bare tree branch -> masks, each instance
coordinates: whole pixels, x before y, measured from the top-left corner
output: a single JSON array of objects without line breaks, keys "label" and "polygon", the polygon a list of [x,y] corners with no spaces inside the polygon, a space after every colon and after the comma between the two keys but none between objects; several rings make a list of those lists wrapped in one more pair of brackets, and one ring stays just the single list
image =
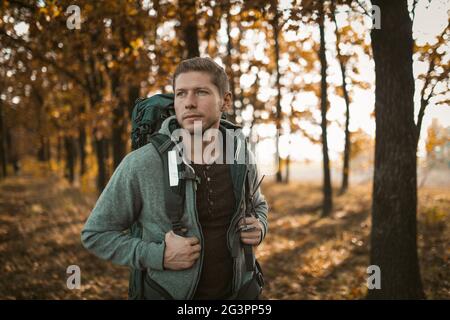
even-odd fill
[{"label": "bare tree branch", "polygon": [[61,74],[74,81],[81,86],[86,90],[88,89],[86,84],[75,74],[67,69],[59,65],[53,60],[46,57],[42,54],[37,51],[32,49],[26,41],[20,38],[17,38],[10,35],[3,29],[0,29],[0,34],[6,37],[9,41],[9,42],[14,44],[25,49],[42,62],[46,63],[50,65]]},{"label": "bare tree branch", "polygon": [[[9,5],[12,4],[19,8],[26,8],[33,12],[37,11],[38,8],[35,6],[29,4],[22,1],[14,0],[9,0],[8,3]],[[37,5],[37,0],[36,3]]]},{"label": "bare tree branch", "polygon": [[368,17],[372,18],[372,16],[367,10],[359,1],[360,0],[356,0],[353,2],[356,2],[360,8],[364,11],[364,15],[365,13]]},{"label": "bare tree branch", "polygon": [[421,103],[416,126],[417,130],[417,141],[419,140],[424,114],[435,87],[438,81],[435,82],[435,83],[426,99],[425,96],[425,92],[429,85],[431,81],[431,72],[434,70],[435,62],[434,56],[432,56],[431,59],[427,73],[425,78],[425,82],[422,88],[421,93]]},{"label": "bare tree branch", "polygon": [[418,0],[414,0],[412,6],[412,23],[414,23],[415,14],[415,10],[418,2]]}]

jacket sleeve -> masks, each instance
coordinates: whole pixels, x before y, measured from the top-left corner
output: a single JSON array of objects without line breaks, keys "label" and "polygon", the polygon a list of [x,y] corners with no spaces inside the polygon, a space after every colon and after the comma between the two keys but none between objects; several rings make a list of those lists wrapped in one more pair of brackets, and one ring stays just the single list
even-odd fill
[{"label": "jacket sleeve", "polygon": [[255,192],[253,197],[253,204],[255,208],[256,213],[256,217],[261,221],[264,227],[262,231],[262,235],[260,243],[264,240],[268,230],[268,211],[269,209],[268,204],[264,196],[261,191],[260,187],[255,191],[255,189],[261,178],[261,175],[259,174],[256,162],[256,158],[250,150],[249,151],[250,167],[252,180],[251,183],[253,192]]},{"label": "jacket sleeve", "polygon": [[138,219],[142,205],[142,199],[136,172],[133,168],[132,153],[125,157],[117,168],[103,191],[97,201],[81,232],[81,241],[84,247],[97,256],[103,259],[111,261],[116,264],[129,266],[140,269],[151,268],[158,270],[163,270],[163,264],[165,244],[163,241],[159,243],[144,241],[138,238],[132,237],[129,232],[131,225]]}]

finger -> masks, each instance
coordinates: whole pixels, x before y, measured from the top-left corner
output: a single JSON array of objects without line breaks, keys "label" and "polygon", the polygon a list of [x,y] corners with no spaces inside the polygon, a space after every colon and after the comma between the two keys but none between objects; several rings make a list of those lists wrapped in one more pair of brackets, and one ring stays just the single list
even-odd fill
[{"label": "finger", "polygon": [[259,233],[251,232],[241,232],[241,237],[247,238],[251,238],[257,236],[258,234]]},{"label": "finger", "polygon": [[247,244],[256,245],[260,243],[261,241],[261,239],[241,239],[241,241],[243,244]]},{"label": "finger", "polygon": [[167,232],[166,235],[171,236],[175,236],[176,235],[173,230],[171,230]]},{"label": "finger", "polygon": [[199,252],[201,251],[201,247],[200,244],[196,244],[198,245],[193,245],[191,248],[191,252],[194,253]]},{"label": "finger", "polygon": [[244,244],[253,245],[254,245],[258,244],[259,240],[257,239],[241,239],[241,240]]},{"label": "finger", "polygon": [[257,228],[254,229],[246,231],[240,231],[241,235],[247,235],[245,236],[254,235],[259,235],[261,232],[261,230]]},{"label": "finger", "polygon": [[258,239],[260,238],[260,234],[241,234],[241,239]]},{"label": "finger", "polygon": [[248,223],[247,222],[247,226],[252,227],[257,229],[261,229],[261,225],[259,221],[257,220],[252,221],[254,222]]},{"label": "finger", "polygon": [[256,218],[252,216],[252,217],[241,218],[239,222],[239,225],[248,224],[246,225],[251,224],[252,224],[258,221],[257,220]]},{"label": "finger", "polygon": [[188,269],[192,267],[194,263],[194,261],[188,261],[183,263],[183,267],[180,269]]},{"label": "finger", "polygon": [[246,219],[246,223],[249,224],[253,224],[257,222],[258,220],[256,217],[252,216],[247,218]]},{"label": "finger", "polygon": [[170,231],[166,233],[165,238],[166,241],[171,241],[168,239],[180,238],[185,239],[179,235],[178,235],[172,230],[170,230]]},{"label": "finger", "polygon": [[189,237],[191,238],[186,238],[187,243],[191,245],[195,245],[199,243],[199,239],[196,237]]},{"label": "finger", "polygon": [[258,237],[253,237],[249,238],[241,238],[242,241],[254,241],[258,243],[260,240],[260,238]]},{"label": "finger", "polygon": [[195,261],[200,257],[200,253],[195,253],[190,256],[190,261]]},{"label": "finger", "polygon": [[170,230],[167,234],[172,237],[175,237],[186,238],[182,236],[177,234],[172,230]]}]

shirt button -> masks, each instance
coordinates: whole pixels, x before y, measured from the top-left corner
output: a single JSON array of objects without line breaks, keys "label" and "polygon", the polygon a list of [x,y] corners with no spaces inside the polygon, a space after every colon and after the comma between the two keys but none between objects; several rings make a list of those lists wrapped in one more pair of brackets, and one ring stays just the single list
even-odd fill
[{"label": "shirt button", "polygon": [[207,177],[207,181],[210,181],[211,180],[210,177]]}]

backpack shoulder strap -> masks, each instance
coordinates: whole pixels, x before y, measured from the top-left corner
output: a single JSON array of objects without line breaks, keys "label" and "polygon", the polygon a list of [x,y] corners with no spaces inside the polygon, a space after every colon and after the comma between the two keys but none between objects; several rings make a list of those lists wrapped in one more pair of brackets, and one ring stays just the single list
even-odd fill
[{"label": "backpack shoulder strap", "polygon": [[[169,220],[171,221],[174,232],[181,235],[182,226],[181,221],[184,203],[184,194],[178,190],[174,190],[169,186],[168,179],[168,174],[165,174],[164,186],[165,198],[165,207]],[[144,299],[144,286],[145,288],[144,280],[146,276],[146,269],[143,270],[131,268],[129,282],[129,290],[128,295],[129,299]],[[168,151],[174,144],[168,136],[159,133],[155,133],[150,136],[149,141],[151,143],[156,147],[158,153],[162,160],[164,168],[164,172],[167,172],[167,157]],[[130,228],[131,235],[138,238],[142,238],[142,226],[137,220]]]},{"label": "backpack shoulder strap", "polygon": [[150,141],[156,148],[159,154],[161,155],[168,151],[170,149],[169,148],[173,147],[174,143],[167,135],[157,132],[150,136]]},{"label": "backpack shoulder strap", "polygon": [[[164,178],[165,207],[167,216],[171,222],[174,233],[180,235],[184,235],[182,222],[181,221],[184,212],[185,194],[185,180],[181,179],[178,186],[170,186],[168,171],[169,171],[168,164],[168,151],[176,144],[167,135],[156,133],[150,137],[150,141],[156,148],[163,164]],[[179,167],[184,166],[181,163]]]}]

